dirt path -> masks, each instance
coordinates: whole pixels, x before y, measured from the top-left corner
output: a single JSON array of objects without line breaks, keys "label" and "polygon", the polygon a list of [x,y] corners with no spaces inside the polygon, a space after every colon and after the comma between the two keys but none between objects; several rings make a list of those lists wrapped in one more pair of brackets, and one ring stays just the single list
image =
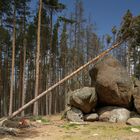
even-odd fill
[{"label": "dirt path", "polygon": [[[85,139],[90,140],[140,140],[140,132],[132,132],[131,129],[132,127],[129,126],[124,124],[116,124],[112,123],[96,122],[90,123],[83,125],[70,124],[70,123],[61,120],[59,114],[58,116],[54,116],[46,117],[47,120],[49,120],[48,123],[44,124],[40,123],[36,123],[36,127],[31,128],[23,129],[21,134],[19,137],[5,136],[1,136],[0,139],[5,140],[87,140]],[[136,128],[140,130],[140,127],[133,127]]]}]

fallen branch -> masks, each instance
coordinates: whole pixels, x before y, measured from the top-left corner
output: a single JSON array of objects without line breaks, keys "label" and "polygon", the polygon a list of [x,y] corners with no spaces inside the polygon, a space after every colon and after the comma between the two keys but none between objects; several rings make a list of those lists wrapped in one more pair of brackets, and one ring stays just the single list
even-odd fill
[{"label": "fallen branch", "polygon": [[30,101],[16,111],[10,116],[7,118],[10,119],[14,117],[18,114],[20,113],[28,107],[37,101],[42,97],[51,91],[55,88],[63,83],[72,77],[77,74],[81,71],[87,67],[91,64],[92,64],[98,60],[103,57],[107,54],[112,50],[120,45],[122,42],[120,42],[114,45],[110,48],[106,50],[96,57],[85,64],[73,72],[69,75],[67,76],[63,79],[58,82],[49,88],[45,91],[40,94],[35,98]]},{"label": "fallen branch", "polygon": [[9,118],[4,117],[2,118],[0,118],[0,126],[1,128],[4,124],[8,119]]},{"label": "fallen branch", "polygon": [[11,120],[7,118],[3,117],[5,118],[1,118],[0,121],[0,135],[7,135],[18,136],[23,134],[25,132],[21,131],[21,128],[27,128],[31,126],[33,126],[29,121],[29,120],[23,118],[16,120]]},{"label": "fallen branch", "polygon": [[19,133],[17,129],[13,128],[4,127],[0,127],[0,135],[8,135],[17,136],[18,134]]}]

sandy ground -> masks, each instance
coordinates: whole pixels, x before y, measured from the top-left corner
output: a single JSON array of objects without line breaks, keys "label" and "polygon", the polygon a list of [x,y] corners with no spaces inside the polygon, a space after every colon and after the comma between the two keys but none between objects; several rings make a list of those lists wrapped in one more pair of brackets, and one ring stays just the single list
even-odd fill
[{"label": "sandy ground", "polygon": [[[0,139],[5,140],[87,140],[85,139],[90,140],[140,140],[140,132],[132,132],[131,129],[132,127],[130,126],[123,124],[110,123],[98,122],[89,123],[81,125],[82,124],[71,124],[66,121],[62,120],[61,119],[60,115],[55,115],[57,116],[53,116],[45,117],[48,121],[49,119],[48,123],[44,124],[40,123],[35,123],[35,127],[28,128],[24,129],[21,130],[21,135],[20,133],[18,137],[8,136],[0,136]],[[133,128],[136,128],[140,130],[140,127],[133,127]]]}]

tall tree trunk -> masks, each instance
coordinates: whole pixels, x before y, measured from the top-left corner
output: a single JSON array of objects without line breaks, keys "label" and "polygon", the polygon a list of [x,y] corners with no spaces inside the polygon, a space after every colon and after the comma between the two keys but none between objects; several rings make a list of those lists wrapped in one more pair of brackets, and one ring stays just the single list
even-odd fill
[{"label": "tall tree trunk", "polygon": [[[52,45],[52,35],[53,21],[52,19],[53,13],[52,9],[50,12],[50,54],[49,69],[49,80],[50,78],[49,83],[49,88],[53,83],[53,60]],[[52,102],[53,98],[53,95],[51,94],[47,97],[49,97],[49,113],[51,116],[52,112],[52,108],[53,100]]]},{"label": "tall tree trunk", "polygon": [[[26,47],[27,43],[26,34],[26,7],[24,4],[24,16],[23,20],[24,32],[23,47],[23,64],[22,68],[23,66],[22,80],[22,90],[21,94],[22,92],[21,99],[22,97],[21,102],[22,107],[25,103],[25,99],[26,87],[25,75],[26,69]],[[23,117],[25,114],[24,110],[21,114]]]},{"label": "tall tree trunk", "polygon": [[14,82],[15,78],[14,80],[15,65],[15,48],[16,34],[16,10],[14,6],[13,24],[13,33],[12,48],[12,65],[11,80],[10,91],[10,95],[9,110],[9,115],[13,114],[12,113],[13,99],[13,92]]},{"label": "tall tree trunk", "polygon": [[2,79],[2,46],[0,44],[0,110],[1,114],[0,115],[2,115],[2,107],[3,109],[2,104],[2,103],[3,98],[2,100],[3,96],[2,91],[3,93],[2,89],[3,91],[2,86],[2,82],[3,84]]},{"label": "tall tree trunk", "polygon": [[[22,98],[21,105],[23,106],[25,103],[25,97],[26,89],[25,85],[26,85],[25,81],[25,77],[26,65],[25,67],[26,61],[26,47],[27,41],[25,37],[23,43],[24,43],[23,46],[24,46],[23,55],[23,71],[22,75],[23,73],[22,78]],[[24,110],[22,113],[22,116],[24,116]]]},{"label": "tall tree trunk", "polygon": [[[46,73],[46,87],[44,88],[48,89],[49,87],[49,67],[47,63],[46,66],[47,64]],[[46,95],[46,113],[48,116],[49,112],[49,97],[50,96]],[[48,59],[47,56],[46,59]]]},{"label": "tall tree trunk", "polygon": [[[38,95],[39,81],[39,68],[40,54],[40,35],[41,23],[41,19],[42,5],[42,0],[39,0],[39,6],[38,19],[38,23],[37,38],[37,45],[36,60],[36,75],[35,79],[36,77],[35,84],[35,97],[39,96]],[[33,115],[38,115],[38,104],[36,101],[34,104]]]},{"label": "tall tree trunk", "polygon": [[50,14],[50,51],[52,54],[52,31],[53,29],[52,30],[53,24],[53,19],[52,21],[53,15],[53,11],[51,9]]},{"label": "tall tree trunk", "polygon": [[[23,84],[22,86],[23,76],[23,47],[21,44],[20,49],[20,65],[19,78],[19,99],[18,97],[19,102],[18,106],[21,106],[21,100],[22,94],[22,90],[23,86],[22,88]],[[22,28],[22,27],[21,26],[21,28]],[[22,33],[23,35],[23,32]]]},{"label": "tall tree trunk", "polygon": [[9,102],[9,95],[8,97],[9,90],[9,86],[8,82],[10,78],[9,77],[10,75],[9,74],[8,59],[8,46],[5,46],[4,55],[4,61],[3,76],[3,88],[4,102],[4,108],[3,106],[4,110],[4,116],[7,116],[8,114],[8,107],[7,102]]}]

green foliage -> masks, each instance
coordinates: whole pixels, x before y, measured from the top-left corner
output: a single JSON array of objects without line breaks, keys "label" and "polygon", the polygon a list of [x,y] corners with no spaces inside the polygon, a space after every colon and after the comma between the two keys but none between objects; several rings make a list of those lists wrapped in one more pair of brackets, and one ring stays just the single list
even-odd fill
[{"label": "green foliage", "polygon": [[41,48],[42,52],[41,52],[44,56],[46,53],[47,52],[43,50],[49,50],[50,44],[50,27],[49,23],[50,25],[50,21],[49,17],[46,12],[44,8],[42,9],[42,13],[41,17],[42,15],[41,20],[42,18],[41,22],[42,26],[41,27]]},{"label": "green foliage", "polygon": [[58,126],[60,127],[68,130],[71,129],[76,129],[78,125],[77,124],[73,124],[67,123],[63,125]]},{"label": "green foliage", "polygon": [[0,41],[2,44],[6,44],[6,42],[10,41],[10,35],[8,31],[9,30],[4,29],[6,28],[0,27]]},{"label": "green foliage", "polygon": [[115,35],[117,32],[116,26],[113,26],[112,29],[112,33]]},{"label": "green foliage", "polygon": [[77,22],[73,19],[69,19],[65,17],[59,16],[59,21],[61,21],[72,24],[76,23]]},{"label": "green foliage", "polygon": [[10,5],[10,3],[11,5],[10,0],[1,0],[0,3],[0,20],[2,18],[3,14],[9,14],[9,13],[11,9]]},{"label": "green foliage", "polygon": [[50,123],[50,120],[47,119],[41,116],[33,116],[29,119],[32,121],[35,121],[40,120],[43,124],[47,124]]},{"label": "green foliage", "polygon": [[139,48],[140,44],[140,15],[139,15],[135,17],[132,14],[130,10],[128,10],[124,16],[123,19],[120,29],[118,33],[118,38],[126,42],[127,42],[129,52],[130,51],[131,51],[130,55],[131,63],[133,62],[134,68],[134,75],[138,78],[140,78],[140,65],[139,67],[140,63],[140,46]]},{"label": "green foliage", "polygon": [[57,0],[43,0],[43,2],[47,8],[48,7],[50,9],[52,10],[50,11],[55,11],[60,12],[66,8],[67,7],[63,4],[58,2],[60,1]]},{"label": "green foliage", "polygon": [[107,34],[106,37],[106,41],[108,45],[111,43],[112,36],[111,38],[111,36]]},{"label": "green foliage", "polygon": [[130,131],[132,132],[131,129],[134,128],[140,129],[140,126],[126,126],[128,127],[124,127],[124,130],[131,132]]},{"label": "green foliage", "polygon": [[57,54],[58,56],[58,33],[59,23],[58,20],[54,26],[53,33],[52,49],[52,52],[53,54]]},{"label": "green foliage", "polygon": [[140,15],[138,16],[133,18],[133,24],[132,28],[133,26],[133,32],[136,46],[137,45],[139,45],[140,43]]},{"label": "green foliage", "polygon": [[130,10],[127,10],[126,14],[124,15],[123,20],[121,24],[121,27],[118,33],[118,39],[121,40],[125,41],[126,39],[131,37],[132,35],[133,37],[132,24],[133,18],[132,14]]}]

